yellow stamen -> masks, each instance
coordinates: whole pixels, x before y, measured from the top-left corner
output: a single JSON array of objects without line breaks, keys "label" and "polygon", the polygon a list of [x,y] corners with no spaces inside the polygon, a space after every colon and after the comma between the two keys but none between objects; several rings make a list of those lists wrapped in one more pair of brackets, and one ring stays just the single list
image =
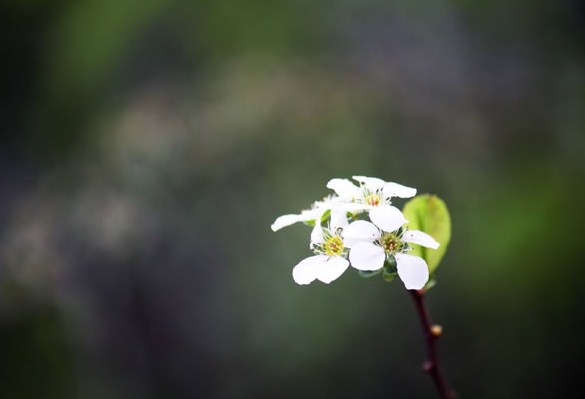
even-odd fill
[{"label": "yellow stamen", "polygon": [[402,249],[403,244],[399,237],[391,233],[387,233],[382,236],[380,240],[383,248],[386,253],[390,254],[394,254]]},{"label": "yellow stamen", "polygon": [[323,245],[323,250],[327,256],[339,256],[343,253],[344,249],[343,241],[340,236],[335,235],[327,239]]},{"label": "yellow stamen", "polygon": [[365,197],[365,203],[372,206],[378,206],[380,203],[381,198],[380,197],[378,194],[372,193],[374,194],[369,194],[369,195]]}]

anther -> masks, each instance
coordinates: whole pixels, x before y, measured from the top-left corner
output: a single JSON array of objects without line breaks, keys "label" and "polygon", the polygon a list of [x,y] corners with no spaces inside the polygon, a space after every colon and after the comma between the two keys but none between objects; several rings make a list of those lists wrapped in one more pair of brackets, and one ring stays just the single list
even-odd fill
[{"label": "anther", "polygon": [[442,326],[437,324],[434,324],[430,329],[430,331],[433,337],[436,338],[440,337],[442,333]]}]

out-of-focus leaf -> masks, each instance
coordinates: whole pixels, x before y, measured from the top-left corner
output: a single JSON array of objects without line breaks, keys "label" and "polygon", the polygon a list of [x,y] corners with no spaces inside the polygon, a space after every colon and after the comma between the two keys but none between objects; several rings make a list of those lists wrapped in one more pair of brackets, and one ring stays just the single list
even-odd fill
[{"label": "out-of-focus leaf", "polygon": [[425,285],[424,289],[427,290],[428,290],[432,288],[436,285],[436,279],[431,274],[431,276]]},{"label": "out-of-focus leaf", "polygon": [[408,226],[410,229],[422,231],[432,236],[441,245],[436,249],[431,249],[413,244],[408,244],[413,246],[412,255],[419,256],[426,260],[430,274],[437,268],[446,251],[451,235],[451,222],[449,212],[445,204],[441,199],[434,195],[424,194],[415,197],[405,204],[403,211],[405,218],[409,221]]}]

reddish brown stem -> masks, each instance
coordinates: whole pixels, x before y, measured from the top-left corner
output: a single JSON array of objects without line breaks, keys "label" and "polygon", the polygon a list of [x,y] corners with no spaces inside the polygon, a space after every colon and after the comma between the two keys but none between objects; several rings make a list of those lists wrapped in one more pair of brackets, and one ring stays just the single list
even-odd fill
[{"label": "reddish brown stem", "polygon": [[442,332],[440,326],[433,326],[427,309],[424,302],[424,290],[408,290],[414,301],[422,326],[427,350],[427,359],[423,364],[423,370],[430,375],[442,399],[456,399],[455,391],[449,386],[439,362],[436,345],[436,341]]}]

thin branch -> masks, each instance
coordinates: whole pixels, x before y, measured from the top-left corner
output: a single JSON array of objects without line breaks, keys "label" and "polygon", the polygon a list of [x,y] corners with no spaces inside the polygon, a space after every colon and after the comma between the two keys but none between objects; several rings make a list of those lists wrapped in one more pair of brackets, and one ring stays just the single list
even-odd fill
[{"label": "thin branch", "polygon": [[432,325],[429,314],[424,302],[424,290],[409,290],[415,304],[421,323],[426,344],[427,352],[427,359],[423,364],[423,370],[430,375],[442,399],[456,399],[455,391],[449,386],[439,361],[435,342],[441,334],[441,327],[437,325]]}]

